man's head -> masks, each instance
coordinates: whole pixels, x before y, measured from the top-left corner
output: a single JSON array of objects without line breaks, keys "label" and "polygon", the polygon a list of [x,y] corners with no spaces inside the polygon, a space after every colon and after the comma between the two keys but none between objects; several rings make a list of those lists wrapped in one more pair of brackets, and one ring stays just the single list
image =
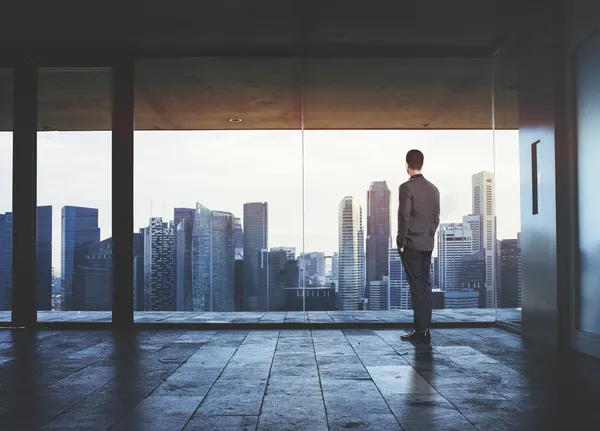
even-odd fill
[{"label": "man's head", "polygon": [[410,176],[421,173],[422,168],[424,160],[424,156],[422,152],[418,150],[413,149],[408,152],[406,156],[406,162],[407,172]]}]

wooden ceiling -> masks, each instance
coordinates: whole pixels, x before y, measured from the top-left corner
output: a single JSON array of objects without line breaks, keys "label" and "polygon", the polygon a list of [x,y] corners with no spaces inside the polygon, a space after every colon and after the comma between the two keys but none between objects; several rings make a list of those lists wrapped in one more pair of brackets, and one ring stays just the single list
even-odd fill
[{"label": "wooden ceiling", "polygon": [[[201,59],[155,59],[140,60],[136,63],[135,122],[137,130],[301,129],[303,123],[305,129],[490,129],[492,125],[492,91],[495,96],[496,128],[517,128],[518,112],[515,73],[498,60],[478,59]],[[40,130],[110,130],[111,118],[111,70],[65,69],[41,69],[39,75],[38,117]],[[0,72],[0,130],[10,130],[11,92],[12,74]],[[242,119],[234,123],[229,119]]]}]

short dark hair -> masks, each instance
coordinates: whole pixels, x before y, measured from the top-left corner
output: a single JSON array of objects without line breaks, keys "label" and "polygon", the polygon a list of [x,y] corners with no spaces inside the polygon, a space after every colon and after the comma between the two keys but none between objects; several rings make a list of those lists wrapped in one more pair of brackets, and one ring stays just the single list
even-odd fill
[{"label": "short dark hair", "polygon": [[409,168],[413,170],[421,170],[423,165],[424,160],[424,156],[422,152],[418,150],[413,149],[408,152],[406,156],[406,162]]}]

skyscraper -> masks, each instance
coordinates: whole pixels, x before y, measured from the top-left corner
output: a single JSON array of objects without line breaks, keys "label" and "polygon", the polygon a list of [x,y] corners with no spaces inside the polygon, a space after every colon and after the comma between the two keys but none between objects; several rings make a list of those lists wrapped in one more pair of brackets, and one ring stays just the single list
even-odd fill
[{"label": "skyscraper", "polygon": [[[299,285],[301,287],[320,287],[324,286],[325,272],[325,253],[321,252],[313,252],[309,253],[301,253],[299,260],[299,266],[301,270]],[[304,280],[301,280],[303,276]],[[304,284],[301,283],[304,281]]]},{"label": "skyscraper", "polygon": [[[195,209],[191,208],[180,208],[174,208],[173,226],[174,238],[174,291],[174,308],[178,311],[183,311],[184,307],[182,302],[185,302],[183,298],[183,292],[180,292],[179,287],[182,287],[184,283],[179,283],[178,279],[179,275],[178,267],[179,268],[187,267],[188,271],[185,273],[188,277],[188,282],[191,278],[191,255],[188,249],[187,255],[184,250],[183,253],[179,253],[178,250],[179,240],[178,229],[181,223],[187,220],[189,225],[194,223],[189,221],[194,219]],[[189,231],[188,241],[188,245],[191,244],[191,231]],[[179,263],[179,257],[181,255],[182,259],[188,259],[184,262]]]},{"label": "skyscraper", "polygon": [[361,291],[363,262],[361,263],[364,253],[364,232],[362,226],[362,210],[358,202],[349,195],[340,201],[339,210],[339,273],[338,308],[341,310],[357,310]]},{"label": "skyscraper", "polygon": [[391,213],[390,210],[391,194],[385,181],[377,181],[371,183],[370,187],[367,193],[367,227],[366,250],[366,276],[367,292],[371,281],[380,281],[388,275],[388,250],[390,239]]},{"label": "skyscraper", "polygon": [[520,301],[521,273],[521,264],[520,266],[521,254],[519,239],[506,239],[501,241],[500,253],[501,293],[500,303],[497,307],[506,308],[517,308],[521,306]]},{"label": "skyscraper", "polygon": [[462,289],[462,262],[463,256],[468,256],[472,254],[472,232],[469,225],[458,223],[441,224],[438,234],[438,264],[440,289],[444,292],[458,290]]},{"label": "skyscraper", "polygon": [[[254,202],[244,204],[243,228],[244,236],[244,290],[243,307],[244,311],[249,311],[266,310],[266,285],[260,285],[259,280],[259,271],[262,253],[268,249],[268,207],[266,202]],[[259,296],[264,299],[259,304]]]},{"label": "skyscraper", "polygon": [[192,240],[192,302],[194,311],[234,311],[235,267],[235,249],[234,218],[233,214],[219,211],[213,211],[197,203]]},{"label": "skyscraper", "polygon": [[390,247],[388,250],[388,266],[389,270],[388,283],[389,304],[391,309],[398,309],[407,310],[412,308],[411,298],[409,286],[402,264],[400,256],[396,247]]},{"label": "skyscraper", "polygon": [[488,308],[495,307],[496,298],[494,292],[496,273],[496,225],[494,195],[494,173],[482,172],[472,176],[473,215],[481,215],[481,240],[479,248],[473,250],[475,252],[485,248],[486,260],[486,304]]},{"label": "skyscraper", "polygon": [[61,275],[62,311],[75,311],[84,310],[84,280],[85,258],[89,247],[100,241],[100,229],[98,225],[98,209],[66,206],[62,208],[61,221],[62,230],[61,235]]},{"label": "skyscraper", "polygon": [[85,258],[85,264],[83,270],[83,287],[80,297],[81,309],[87,311],[110,311],[112,308],[112,295],[113,265],[112,238],[91,245],[88,249]]},{"label": "skyscraper", "polygon": [[240,218],[234,218],[234,223],[235,249],[236,259],[243,259],[244,245],[244,236],[242,222]]},{"label": "skyscraper", "polygon": [[37,258],[36,278],[37,310],[52,310],[52,206],[41,206],[37,207],[36,238],[36,260]]},{"label": "skyscraper", "polygon": [[144,302],[146,311],[174,311],[174,236],[173,227],[167,223],[163,222],[161,217],[152,217],[148,227],[144,229],[144,276],[145,280],[144,287]]},{"label": "skyscraper", "polygon": [[[42,206],[37,208],[36,239],[36,259],[37,263],[36,276],[37,310],[52,310],[52,206]],[[12,213],[0,214],[0,310],[10,310],[12,302],[12,222],[13,218]]]},{"label": "skyscraper", "polygon": [[144,311],[144,285],[145,281],[144,264],[144,246],[145,228],[141,228],[139,233],[134,233],[134,278],[133,282],[134,296],[134,311]]},{"label": "skyscraper", "polygon": [[339,280],[339,254],[338,252],[334,252],[332,258],[332,279],[334,283],[336,288],[337,293],[337,289]]},{"label": "skyscraper", "polygon": [[0,311],[9,311],[12,307],[12,213],[8,213],[4,214],[0,214]]},{"label": "skyscraper", "polygon": [[190,218],[185,218],[179,221],[176,230],[176,237],[175,241],[176,255],[175,260],[176,272],[175,282],[176,286],[175,307],[176,311],[193,311],[192,264],[192,249],[194,225],[194,217]]}]

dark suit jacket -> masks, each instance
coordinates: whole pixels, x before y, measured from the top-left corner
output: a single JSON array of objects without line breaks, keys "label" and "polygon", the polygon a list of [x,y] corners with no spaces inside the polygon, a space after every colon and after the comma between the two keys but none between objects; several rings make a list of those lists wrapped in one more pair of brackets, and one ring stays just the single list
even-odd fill
[{"label": "dark suit jacket", "polygon": [[434,241],[435,233],[439,225],[440,218],[440,196],[439,191],[436,186],[424,178],[420,173],[413,176],[399,187],[398,229],[397,242],[397,246],[420,251],[432,251],[434,247]]}]

